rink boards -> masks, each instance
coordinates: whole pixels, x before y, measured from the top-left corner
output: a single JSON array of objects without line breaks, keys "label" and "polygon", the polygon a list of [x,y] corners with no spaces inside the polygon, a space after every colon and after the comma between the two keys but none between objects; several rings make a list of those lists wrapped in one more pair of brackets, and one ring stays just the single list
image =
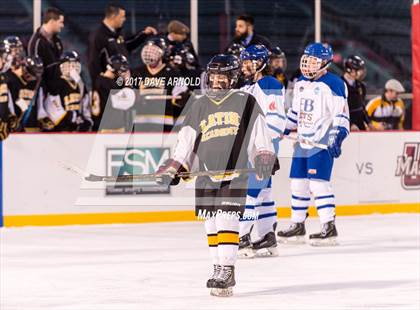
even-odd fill
[{"label": "rink boards", "polygon": [[[193,211],[194,199],[194,183],[182,183],[167,193],[152,184],[144,184],[134,187],[128,184],[105,184],[82,181],[78,176],[62,168],[61,162],[69,162],[94,174],[110,175],[123,171],[127,173],[150,173],[170,155],[176,142],[176,135],[144,134],[127,135],[123,134],[15,134],[1,144],[0,179],[0,224],[7,226],[135,223],[195,220]],[[419,212],[420,190],[420,131],[402,132],[353,133],[343,144],[343,154],[335,163],[333,179],[338,215],[346,215],[401,212]],[[274,178],[274,193],[280,217],[286,217],[290,214],[289,205],[290,194],[288,177],[293,149],[293,142],[284,139],[280,147],[280,159],[281,169]],[[310,214],[316,214],[316,209],[310,208]]]}]

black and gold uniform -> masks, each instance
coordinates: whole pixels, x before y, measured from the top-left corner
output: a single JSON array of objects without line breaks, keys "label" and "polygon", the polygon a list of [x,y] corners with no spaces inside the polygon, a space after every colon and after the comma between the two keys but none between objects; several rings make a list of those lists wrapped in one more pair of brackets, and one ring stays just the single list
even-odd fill
[{"label": "black and gold uniform", "polygon": [[102,131],[102,132],[111,131],[123,132],[132,129],[130,114],[131,116],[131,112],[129,109],[122,109],[117,107],[118,103],[123,104],[128,101],[132,101],[129,104],[130,108],[133,104],[135,99],[135,93],[131,88],[118,85],[115,78],[111,78],[101,73],[97,78],[94,88],[93,97],[92,112],[94,116],[95,124],[94,129]]},{"label": "black and gold uniform", "polygon": [[17,118],[11,114],[9,107],[9,92],[6,79],[4,74],[0,73],[0,141],[4,140],[8,137],[10,133],[16,126],[16,122],[12,120]]},{"label": "black and gold uniform", "polygon": [[90,102],[89,93],[84,85],[65,78],[62,76],[55,80],[48,94],[44,103],[44,107],[48,116],[54,124],[54,131],[89,131],[92,126]]},{"label": "black and gold uniform", "polygon": [[93,85],[92,98],[92,115],[94,123],[93,130],[105,132],[109,131],[116,132],[122,132],[132,129],[131,120],[131,109],[134,104],[135,98],[135,94],[127,81],[130,75],[129,64],[125,56],[117,54],[110,57],[108,60],[107,70],[99,75],[96,79]]},{"label": "black and gold uniform", "polygon": [[11,113],[14,114],[22,123],[25,111],[31,108],[30,112],[24,126],[25,131],[40,131],[38,120],[39,111],[43,109],[42,105],[44,96],[42,85],[39,85],[36,80],[26,81],[23,76],[10,70],[5,73],[5,77],[7,81],[7,85],[10,95],[9,108]]},{"label": "black and gold uniform", "polygon": [[394,101],[388,101],[383,95],[374,98],[370,100],[366,107],[367,113],[371,120],[372,126],[376,129],[395,130],[399,130],[403,129],[403,126],[405,114],[405,105],[401,97]]},{"label": "black and gold uniform", "polygon": [[226,172],[235,169],[244,169],[251,165],[255,166],[258,175],[261,179],[270,177],[274,170],[275,157],[271,140],[262,110],[254,97],[244,92],[233,90],[238,80],[239,72],[239,60],[233,55],[216,55],[208,64],[206,74],[208,78],[208,85],[206,94],[194,102],[186,117],[178,136],[178,140],[173,157],[157,170],[158,175],[171,176],[173,184],[180,181],[175,172],[188,170],[194,160],[198,160],[200,171],[224,171],[221,175],[203,176],[197,177],[195,186],[196,206],[196,214],[200,219],[204,219],[210,253],[212,259],[214,274],[207,282],[207,287],[211,289],[211,294],[216,295],[231,296],[232,288],[235,284],[234,271],[234,266],[237,256],[239,241],[239,219],[245,208],[248,178],[247,174],[240,174],[234,171]]},{"label": "black and gold uniform", "polygon": [[141,66],[133,71],[133,76],[138,83],[138,94],[135,106],[136,115],[134,121],[136,131],[156,132],[171,131],[182,111],[185,103],[187,99],[186,96],[188,88],[183,85],[182,75],[178,70],[164,64],[162,64],[160,70],[153,74],[146,65]]}]

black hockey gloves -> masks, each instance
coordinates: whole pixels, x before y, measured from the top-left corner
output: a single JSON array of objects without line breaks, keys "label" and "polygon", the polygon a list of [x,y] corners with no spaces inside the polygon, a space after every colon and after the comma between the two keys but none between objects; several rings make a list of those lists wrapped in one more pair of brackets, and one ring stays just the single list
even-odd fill
[{"label": "black hockey gloves", "polygon": [[179,184],[181,178],[177,176],[177,173],[182,172],[188,172],[188,171],[182,164],[177,161],[172,159],[168,159],[160,166],[156,172],[157,177],[156,180],[157,184],[175,185]]},{"label": "black hockey gloves", "polygon": [[276,171],[280,169],[279,161],[274,153],[267,151],[261,151],[263,152],[258,152],[255,158],[255,166],[257,177],[261,179],[266,179],[275,174]]}]

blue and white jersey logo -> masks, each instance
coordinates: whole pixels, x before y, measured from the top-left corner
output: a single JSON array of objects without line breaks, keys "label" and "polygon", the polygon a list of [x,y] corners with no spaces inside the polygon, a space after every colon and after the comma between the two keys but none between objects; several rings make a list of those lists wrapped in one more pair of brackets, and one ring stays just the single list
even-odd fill
[{"label": "blue and white jersey logo", "polygon": [[303,109],[303,111],[308,113],[313,111],[314,109],[314,100],[312,99],[301,98],[300,104],[301,112]]}]

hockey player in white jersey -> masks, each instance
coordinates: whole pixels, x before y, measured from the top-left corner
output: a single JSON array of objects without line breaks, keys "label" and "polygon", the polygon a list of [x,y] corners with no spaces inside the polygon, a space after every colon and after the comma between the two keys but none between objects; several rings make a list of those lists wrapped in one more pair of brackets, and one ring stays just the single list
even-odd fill
[{"label": "hockey player in white jersey", "polygon": [[334,159],[340,156],[342,143],[349,133],[349,111],[347,101],[347,89],[344,81],[337,76],[327,71],[328,67],[332,60],[333,54],[331,47],[320,43],[314,43],[307,46],[300,61],[300,67],[302,74],[294,86],[294,96],[291,109],[287,113],[286,135],[292,130],[297,129],[298,137],[314,142],[328,144],[328,150],[323,150],[300,143],[295,148],[290,172],[292,197],[291,202],[292,224],[288,229],[278,232],[279,241],[289,242],[293,241],[304,242],[305,230],[305,221],[312,194],[317,209],[321,224],[321,232],[309,236],[311,245],[336,245],[337,230],[335,224],[335,199],[330,180]]},{"label": "hockey player in white jersey", "polygon": [[[275,233],[277,222],[277,215],[275,202],[272,196],[272,179],[258,180],[255,173],[249,175],[247,196],[245,213],[240,223],[240,230],[239,257],[246,258],[251,258],[255,256],[277,256],[277,243]],[[250,93],[255,97],[265,116],[271,139],[276,153],[278,152],[279,146],[280,135],[282,135],[286,125],[286,119],[284,107],[284,86],[272,76],[268,65],[269,57],[269,51],[264,45],[251,45],[241,52],[241,67],[244,78],[247,83],[241,90]],[[256,230],[257,239],[251,243],[251,229]]]}]

